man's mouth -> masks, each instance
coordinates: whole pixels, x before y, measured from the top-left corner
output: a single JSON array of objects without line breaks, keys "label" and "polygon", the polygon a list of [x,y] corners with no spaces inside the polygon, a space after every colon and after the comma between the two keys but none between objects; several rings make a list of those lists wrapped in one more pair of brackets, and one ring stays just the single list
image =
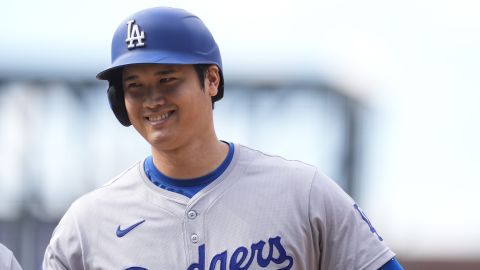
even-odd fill
[{"label": "man's mouth", "polygon": [[159,115],[154,115],[146,117],[145,117],[148,121],[153,123],[160,122],[165,120],[169,117],[175,112],[173,111],[167,111],[169,112],[165,112]]}]

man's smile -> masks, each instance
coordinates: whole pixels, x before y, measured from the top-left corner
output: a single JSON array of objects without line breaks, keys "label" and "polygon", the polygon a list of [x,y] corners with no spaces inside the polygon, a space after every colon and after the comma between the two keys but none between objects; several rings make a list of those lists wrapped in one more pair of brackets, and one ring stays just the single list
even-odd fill
[{"label": "man's smile", "polygon": [[143,118],[152,124],[158,124],[163,122],[168,119],[171,115],[175,113],[174,109],[170,111],[162,112],[163,113],[151,115],[145,117]]}]

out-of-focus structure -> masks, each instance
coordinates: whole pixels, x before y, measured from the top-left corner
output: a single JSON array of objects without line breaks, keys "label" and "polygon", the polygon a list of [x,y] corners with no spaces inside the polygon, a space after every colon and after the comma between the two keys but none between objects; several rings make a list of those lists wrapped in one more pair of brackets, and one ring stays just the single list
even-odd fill
[{"label": "out-of-focus structure", "polygon": [[183,7],[199,15],[213,32],[223,56],[226,82],[226,97],[215,106],[215,120],[219,137],[291,159],[299,159],[317,166],[341,185],[359,202],[383,237],[397,254],[405,269],[480,269],[480,216],[478,210],[480,127],[477,123],[480,113],[479,46],[480,5],[473,1],[404,1],[396,3],[375,0],[334,2],[310,1],[260,1],[246,0],[236,3],[225,1],[166,1],[142,0],[126,3],[88,0],[74,3],[56,0],[3,3],[0,45],[0,241],[12,250],[25,269],[38,269],[45,247],[57,222],[74,199],[106,182],[134,162],[148,155],[149,147],[132,128],[125,128],[117,122],[108,106],[105,83],[94,80],[96,72],[109,64],[110,40],[117,25],[125,16],[146,7],[160,5]]}]

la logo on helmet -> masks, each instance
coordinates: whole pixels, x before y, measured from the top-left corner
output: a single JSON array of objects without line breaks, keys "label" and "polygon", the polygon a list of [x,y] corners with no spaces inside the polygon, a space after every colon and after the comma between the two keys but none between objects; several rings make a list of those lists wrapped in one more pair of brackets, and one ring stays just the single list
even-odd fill
[{"label": "la logo on helmet", "polygon": [[[130,49],[137,47],[141,47],[145,45],[143,41],[145,37],[144,31],[140,31],[139,27],[136,23],[135,25],[135,20],[131,20],[127,22],[128,27],[127,28],[127,37],[125,41],[126,41],[128,45],[127,48]],[[136,43],[133,42],[136,41]]]}]

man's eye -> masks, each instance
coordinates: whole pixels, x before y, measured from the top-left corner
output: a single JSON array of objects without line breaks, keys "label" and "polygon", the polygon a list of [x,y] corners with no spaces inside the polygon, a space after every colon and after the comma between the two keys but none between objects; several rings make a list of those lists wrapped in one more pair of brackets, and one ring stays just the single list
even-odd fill
[{"label": "man's eye", "polygon": [[141,84],[134,82],[130,83],[128,83],[127,86],[127,88],[137,88],[141,87]]},{"label": "man's eye", "polygon": [[171,77],[169,78],[161,78],[160,81],[162,83],[166,83],[174,81],[176,78]]}]

